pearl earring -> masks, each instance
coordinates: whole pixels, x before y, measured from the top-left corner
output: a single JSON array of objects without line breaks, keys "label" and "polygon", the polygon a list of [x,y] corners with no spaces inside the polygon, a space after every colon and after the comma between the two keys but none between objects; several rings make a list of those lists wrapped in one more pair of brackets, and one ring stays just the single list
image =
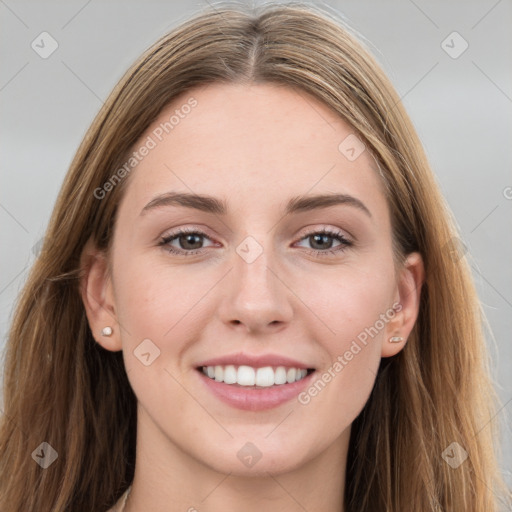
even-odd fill
[{"label": "pearl earring", "polygon": [[110,326],[107,326],[102,329],[102,335],[107,337],[112,335],[113,330],[112,329]]},{"label": "pearl earring", "polygon": [[403,337],[396,336],[392,336],[394,337],[389,338],[389,342],[392,343],[399,343],[403,341]]}]

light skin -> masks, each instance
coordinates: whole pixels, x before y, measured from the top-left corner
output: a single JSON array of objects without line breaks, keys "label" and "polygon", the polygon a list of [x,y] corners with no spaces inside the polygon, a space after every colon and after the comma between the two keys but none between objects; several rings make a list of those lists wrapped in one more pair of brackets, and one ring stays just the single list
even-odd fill
[{"label": "light skin", "polygon": [[[247,85],[214,84],[188,91],[169,105],[141,138],[141,142],[193,95],[199,103],[132,171],[119,209],[109,261],[113,273],[107,273],[107,259],[88,243],[83,259],[87,272],[81,291],[91,329],[98,342],[109,351],[122,351],[130,383],[138,399],[136,475],[125,511],[167,510],[230,511],[342,511],[346,461],[351,425],[370,396],[381,358],[393,356],[403,349],[417,317],[424,271],[420,254],[412,253],[397,273],[394,267],[389,209],[375,164],[367,150],[352,162],[337,147],[354,130],[326,106],[305,93],[269,84]],[[295,399],[265,411],[242,411],[219,400],[206,388],[196,365],[204,360],[232,353],[279,354],[306,362],[321,376],[365,329],[374,325],[396,302],[402,306],[367,343],[306,406]],[[177,205],[162,205],[142,211],[156,196],[170,192],[205,194],[226,201],[227,211],[223,216]],[[362,202],[369,212],[347,203],[284,215],[284,207],[291,197],[335,193],[350,195]],[[133,353],[144,339],[151,339],[161,354],[147,367]],[[252,468],[242,463],[236,454],[249,440],[263,456]],[[262,253],[249,264],[236,250],[250,236],[260,245]],[[194,238],[178,237],[163,246],[158,243],[181,227],[205,233]],[[353,244],[344,247],[337,237],[313,237],[324,228],[341,234]],[[168,246],[178,250],[199,253],[187,256],[169,253]],[[111,337],[100,336],[103,326],[113,326]],[[403,336],[403,343],[388,343],[390,336]]]}]

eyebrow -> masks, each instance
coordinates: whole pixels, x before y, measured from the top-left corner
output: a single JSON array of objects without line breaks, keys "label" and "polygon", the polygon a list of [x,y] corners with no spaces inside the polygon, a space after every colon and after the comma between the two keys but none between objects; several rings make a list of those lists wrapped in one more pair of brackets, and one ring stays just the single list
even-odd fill
[{"label": "eyebrow", "polygon": [[[155,197],[143,208],[140,215],[144,215],[151,210],[158,208],[169,206],[179,206],[193,209],[217,215],[225,215],[228,211],[227,203],[224,201],[211,196],[191,193],[173,192],[169,192]],[[350,195],[337,193],[331,194],[321,194],[305,196],[297,196],[290,199],[286,205],[285,211],[285,215],[329,207],[337,205],[346,205],[354,207],[362,211],[371,218],[372,214],[362,201]]]}]

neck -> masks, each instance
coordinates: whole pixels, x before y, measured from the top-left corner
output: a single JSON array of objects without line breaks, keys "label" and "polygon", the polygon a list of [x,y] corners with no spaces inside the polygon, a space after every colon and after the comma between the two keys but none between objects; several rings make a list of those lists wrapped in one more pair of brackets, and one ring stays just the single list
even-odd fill
[{"label": "neck", "polygon": [[257,466],[249,474],[237,474],[233,471],[219,471],[181,450],[165,436],[156,425],[139,421],[137,432],[137,450],[135,476],[124,512],[137,512],[145,510],[165,511],[172,502],[174,510],[197,512],[206,509],[210,512],[228,512],[242,510],[246,512],[255,512],[263,509],[268,512],[302,512],[306,510],[321,510],[325,512],[344,512],[343,503],[346,461],[350,431],[350,427],[325,450],[313,458],[298,462],[296,466],[285,471],[273,471],[272,467],[265,467],[256,472]]}]

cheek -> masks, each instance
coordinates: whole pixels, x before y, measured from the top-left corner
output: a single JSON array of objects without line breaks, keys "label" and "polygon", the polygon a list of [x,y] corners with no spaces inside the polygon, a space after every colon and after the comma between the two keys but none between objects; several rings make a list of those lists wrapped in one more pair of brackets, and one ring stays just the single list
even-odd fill
[{"label": "cheek", "polygon": [[390,322],[396,314],[392,307],[392,301],[394,286],[392,267],[382,267],[366,272],[352,268],[329,281],[317,279],[315,288],[311,281],[304,289],[316,290],[308,305],[323,322],[326,327],[316,339],[322,346],[328,358],[325,365],[319,373],[316,386],[310,388],[304,398],[304,403],[318,396],[318,402],[334,404],[350,416],[359,412],[371,391],[381,358],[381,348]]},{"label": "cheek", "polygon": [[178,329],[190,322],[190,318],[194,316],[194,305],[200,306],[199,302],[209,286],[208,281],[204,273],[187,270],[183,267],[170,268],[160,263],[156,263],[149,258],[140,257],[131,259],[119,258],[116,269],[115,280],[117,316],[126,326],[126,330],[135,336],[147,336],[151,335],[165,343],[165,339],[170,338],[172,330]]},{"label": "cheek", "polygon": [[[382,323],[382,315],[388,316],[394,289],[393,272],[392,266],[384,264],[359,268],[347,266],[327,276],[308,277],[302,286],[306,304],[323,322],[332,335],[324,337],[330,348],[329,353],[333,354],[344,348],[347,342],[359,336],[364,339],[364,333],[373,327],[381,334],[389,318]],[[374,334],[373,338],[378,336]]]},{"label": "cheek", "polygon": [[121,326],[125,364],[132,388],[146,410],[155,414],[159,410],[168,410],[162,417],[171,422],[172,415],[168,407],[172,397],[173,407],[182,408],[187,402],[188,396],[177,382],[182,378],[179,362],[192,340],[197,339],[200,328],[196,318],[201,311],[200,299],[204,292],[205,280],[191,272],[186,273],[180,268],[169,268],[143,257],[121,257],[115,260],[114,282],[117,319]]},{"label": "cheek", "polygon": [[395,313],[388,301],[389,293],[385,287],[367,286],[361,283],[350,286],[346,280],[347,287],[342,287],[330,296],[330,301],[325,301],[324,315],[329,321],[329,328],[332,332],[316,338],[327,356],[325,364],[318,371],[316,377],[298,398],[306,417],[315,418],[315,426],[318,430],[317,434],[328,432],[332,441],[340,429],[348,427],[359,414],[365,405],[373,388],[381,358],[381,349],[387,324],[393,317]]}]

